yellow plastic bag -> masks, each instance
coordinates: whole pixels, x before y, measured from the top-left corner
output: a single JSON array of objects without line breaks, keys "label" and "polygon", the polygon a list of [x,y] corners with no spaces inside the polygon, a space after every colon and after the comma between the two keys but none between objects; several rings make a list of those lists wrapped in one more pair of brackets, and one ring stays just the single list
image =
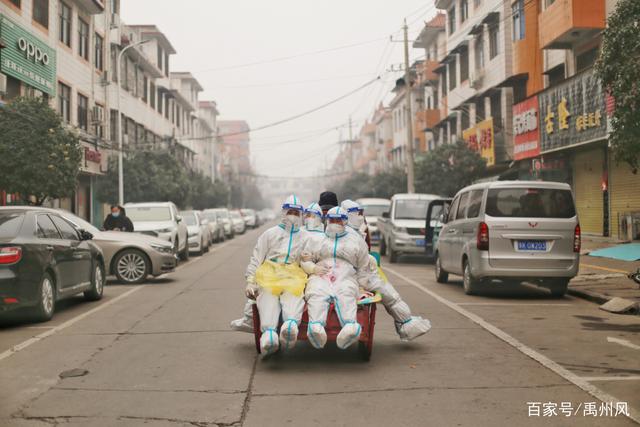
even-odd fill
[{"label": "yellow plastic bag", "polygon": [[383,271],[381,267],[378,267],[378,274],[383,281],[387,283],[388,283],[388,280],[386,275]]},{"label": "yellow plastic bag", "polygon": [[256,283],[261,287],[268,290],[274,295],[278,296],[286,291],[298,297],[303,295],[308,278],[306,274],[298,264],[282,264],[271,261],[266,261],[256,270]]}]

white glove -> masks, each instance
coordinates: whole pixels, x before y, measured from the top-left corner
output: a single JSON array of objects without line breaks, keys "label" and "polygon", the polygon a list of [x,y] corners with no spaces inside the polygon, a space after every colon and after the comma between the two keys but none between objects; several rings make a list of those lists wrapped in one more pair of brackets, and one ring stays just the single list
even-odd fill
[{"label": "white glove", "polygon": [[314,274],[318,275],[319,276],[323,276],[329,273],[331,270],[328,266],[320,264],[317,264],[314,268]]},{"label": "white glove", "polygon": [[251,280],[249,279],[248,278],[247,283],[245,290],[245,295],[250,299],[255,300],[257,297],[259,293],[259,286]]}]

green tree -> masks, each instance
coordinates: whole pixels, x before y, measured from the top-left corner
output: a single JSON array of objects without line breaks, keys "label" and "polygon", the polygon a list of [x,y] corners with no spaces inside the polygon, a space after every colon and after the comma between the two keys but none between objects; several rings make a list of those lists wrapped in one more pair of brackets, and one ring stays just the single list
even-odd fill
[{"label": "green tree", "polygon": [[357,173],[353,174],[343,181],[336,182],[333,186],[336,190],[339,200],[364,198],[368,197],[383,198],[389,198],[395,194],[406,192],[407,188],[407,175],[402,169],[396,168],[386,172],[382,172],[378,174],[371,176],[364,173]]},{"label": "green tree", "polygon": [[604,32],[602,50],[601,55],[596,65],[596,73],[615,100],[615,110],[612,120],[612,132],[610,138],[610,142],[617,160],[629,163],[635,172],[640,166],[640,37],[638,33],[640,29],[640,2],[636,0],[619,0],[616,9],[609,18],[607,27]]},{"label": "green tree", "polygon": [[210,178],[200,173],[191,173],[190,177],[189,200],[189,206],[198,210],[226,206],[228,201],[229,191],[225,184],[219,181],[215,183],[212,183]]},{"label": "green tree", "polygon": [[17,98],[0,110],[0,172],[0,188],[8,192],[20,194],[24,202],[30,202],[30,196],[35,197],[35,205],[40,205],[48,199],[62,198],[71,196],[75,190],[82,159],[82,150],[78,136],[63,125],[59,115],[41,98]]},{"label": "green tree", "polygon": [[462,188],[472,183],[482,176],[486,170],[486,162],[477,151],[470,149],[464,141],[460,141],[455,144],[448,144],[442,145],[418,158],[416,164],[416,190],[420,192],[445,196],[452,196]]}]

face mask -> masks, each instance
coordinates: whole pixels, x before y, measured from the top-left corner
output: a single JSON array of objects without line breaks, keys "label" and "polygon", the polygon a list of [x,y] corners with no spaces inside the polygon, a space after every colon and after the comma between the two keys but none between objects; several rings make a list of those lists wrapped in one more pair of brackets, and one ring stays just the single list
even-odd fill
[{"label": "face mask", "polygon": [[118,218],[120,214],[119,212],[116,212],[111,214],[113,218]]},{"label": "face mask", "polygon": [[358,229],[363,225],[364,221],[364,217],[359,215],[350,215],[349,220],[349,225],[356,229]]},{"label": "face mask", "polygon": [[331,237],[335,237],[343,233],[344,233],[344,226],[340,224],[331,223],[327,225],[326,230],[326,234]]},{"label": "face mask", "polygon": [[320,218],[318,217],[310,217],[305,219],[305,227],[309,230],[316,230],[322,228],[323,228],[322,222]]},{"label": "face mask", "polygon": [[294,227],[299,227],[300,223],[301,223],[301,219],[299,216],[293,215],[286,215],[284,219],[283,220],[283,224],[286,226]]}]

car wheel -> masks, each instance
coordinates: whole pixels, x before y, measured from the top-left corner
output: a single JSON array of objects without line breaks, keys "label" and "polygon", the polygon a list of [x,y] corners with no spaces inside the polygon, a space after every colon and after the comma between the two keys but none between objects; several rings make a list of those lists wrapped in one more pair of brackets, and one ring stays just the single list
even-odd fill
[{"label": "car wheel", "polygon": [[436,252],[435,268],[435,272],[436,280],[439,283],[447,283],[448,279],[448,272],[447,272],[442,268],[441,259],[438,252]]},{"label": "car wheel", "polygon": [[127,249],[118,254],[114,261],[114,272],[118,280],[121,282],[129,284],[135,284],[142,283],[148,275],[150,270],[150,262],[144,253],[138,250],[132,249]]},{"label": "car wheel", "polygon": [[87,291],[84,292],[84,298],[89,301],[96,301],[101,299],[103,295],[104,285],[105,281],[104,266],[100,261],[96,260],[91,280],[91,288]]},{"label": "car wheel", "polygon": [[384,238],[382,238],[380,242],[380,252],[381,256],[385,256],[387,251],[386,250],[386,242]]},{"label": "car wheel", "polygon": [[463,286],[465,294],[470,295],[477,295],[480,290],[481,285],[479,280],[472,275],[469,261],[466,258],[463,263]]},{"label": "car wheel", "polygon": [[391,263],[396,263],[398,262],[398,258],[399,256],[397,251],[395,251],[390,245],[389,250],[389,258]]},{"label": "car wheel", "polygon": [[188,261],[189,257],[189,247],[188,242],[187,242],[183,251],[180,253],[179,258],[183,261]]},{"label": "car wheel", "polygon": [[50,320],[53,316],[55,310],[56,300],[55,283],[53,278],[49,273],[45,273],[39,285],[39,296],[37,305],[32,310],[32,316],[35,321],[42,322]]},{"label": "car wheel", "polygon": [[567,292],[568,288],[569,280],[565,279],[560,279],[558,280],[554,280],[549,286],[551,294],[554,298],[561,298],[565,296]]},{"label": "car wheel", "polygon": [[207,253],[209,252],[211,243],[207,240],[204,247],[204,252]]}]

